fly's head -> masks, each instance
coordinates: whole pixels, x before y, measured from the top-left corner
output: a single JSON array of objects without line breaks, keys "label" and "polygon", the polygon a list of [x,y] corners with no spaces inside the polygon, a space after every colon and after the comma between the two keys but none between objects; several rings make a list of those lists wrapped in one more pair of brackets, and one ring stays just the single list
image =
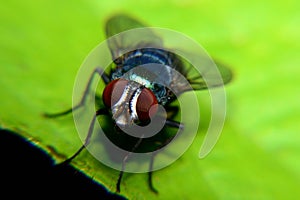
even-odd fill
[{"label": "fly's head", "polygon": [[158,102],[155,96],[151,90],[145,87],[141,84],[133,81],[120,78],[112,81],[106,86],[103,92],[102,98],[105,105],[111,112],[113,118],[115,122],[118,127],[127,127],[138,123],[145,124],[149,122],[151,117],[155,115],[157,111]]}]

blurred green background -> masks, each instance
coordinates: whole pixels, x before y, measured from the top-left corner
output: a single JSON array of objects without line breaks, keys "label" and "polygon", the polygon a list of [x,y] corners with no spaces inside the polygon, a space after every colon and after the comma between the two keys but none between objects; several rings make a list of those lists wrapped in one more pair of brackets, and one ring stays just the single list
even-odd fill
[{"label": "blurred green background", "polygon": [[[72,116],[53,120],[46,119],[40,116],[45,111],[55,111],[70,107],[72,103],[72,92],[74,80],[78,69],[87,55],[97,44],[105,39],[103,27],[106,19],[116,12],[126,12],[151,25],[176,30],[189,36],[201,44],[211,56],[218,58],[230,66],[234,74],[234,80],[226,86],[227,98],[227,117],[224,129],[219,141],[211,153],[203,160],[198,160],[198,153],[201,142],[200,136],[180,160],[169,167],[153,174],[153,180],[160,193],[157,197],[149,191],[145,174],[125,175],[121,194],[132,199],[300,199],[299,185],[300,181],[300,128],[299,124],[300,114],[299,98],[300,51],[300,3],[296,1],[258,1],[244,2],[235,0],[229,1],[169,1],[130,1],[98,1],[94,0],[62,1],[57,0],[23,1],[12,0],[1,2],[0,13],[0,87],[1,98],[0,109],[0,128],[14,130],[48,152],[59,161],[72,154],[81,144],[72,121]],[[96,162],[86,152],[75,160],[74,165],[114,192],[118,173]]]}]

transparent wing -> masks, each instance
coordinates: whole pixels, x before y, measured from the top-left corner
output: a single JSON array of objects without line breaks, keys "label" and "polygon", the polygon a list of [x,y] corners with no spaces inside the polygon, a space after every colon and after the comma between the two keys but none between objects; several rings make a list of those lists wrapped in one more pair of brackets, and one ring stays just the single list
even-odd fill
[{"label": "transparent wing", "polygon": [[[207,55],[202,52],[198,54],[194,53],[186,52],[182,54],[176,52],[176,48],[171,51],[163,45],[162,38],[152,31],[154,30],[148,27],[143,23],[125,14],[117,14],[108,19],[105,27],[108,40],[108,46],[111,52],[113,60],[115,61],[133,50],[150,47],[154,47],[165,50],[167,51],[172,62],[172,67],[182,74],[188,81],[190,85],[186,85],[186,81],[180,81],[181,77],[173,77],[174,82],[172,84],[173,88],[176,88],[178,93],[182,93],[191,89],[191,85],[193,90],[201,90],[209,88],[216,87],[229,83],[232,78],[232,72],[228,67],[219,62],[214,61]],[[137,31],[128,31],[133,29]]]},{"label": "transparent wing", "polygon": [[232,78],[232,72],[228,67],[221,63],[215,61],[215,64],[216,68],[208,67],[207,70],[203,71],[203,73],[195,76],[187,75],[188,79],[194,90],[199,90],[206,89],[209,87],[213,88],[214,87],[218,87],[222,85],[224,85],[230,82]]},{"label": "transparent wing", "polygon": [[[175,88],[177,95],[186,92],[184,91],[197,90],[201,90],[208,89],[216,87],[220,87],[220,90],[215,90],[216,92],[210,92],[211,108],[211,119],[210,124],[200,150],[199,155],[200,158],[204,158],[212,149],[216,143],[222,131],[225,118],[226,108],[225,94],[221,87],[228,83],[232,80],[232,71],[225,65],[220,62],[211,59],[208,55],[199,53],[198,55],[194,54],[191,55],[185,54],[184,59],[176,54],[174,58],[175,67],[176,71],[179,71],[183,76],[179,76],[175,77],[176,73],[174,75],[173,89]],[[186,108],[191,112],[193,112],[193,106]],[[183,80],[185,76],[188,81]]]},{"label": "transparent wing", "polygon": [[[191,90],[191,89],[196,90],[202,90],[210,88],[218,87],[224,85],[228,83],[232,80],[232,71],[225,65],[220,62],[211,59],[206,55],[200,56],[202,55],[198,55],[186,56],[190,59],[189,61],[185,58],[181,57],[177,54],[171,53],[174,65],[173,68],[182,74],[189,82],[190,86],[185,84],[181,84],[180,77],[174,79],[174,84],[177,89],[177,92],[180,93]],[[194,67],[193,63],[197,65],[199,67]]]},{"label": "transparent wing", "polygon": [[[157,36],[154,32],[149,29],[146,29],[142,31],[137,31],[136,34],[134,33],[116,35],[125,31],[138,28],[146,28],[147,26],[139,21],[136,20],[128,15],[122,14],[118,14],[111,17],[107,20],[105,29],[107,38],[112,38],[108,40],[108,45],[112,55],[113,59],[114,60],[118,58],[128,52],[128,49],[138,49],[147,46],[147,42],[151,46],[162,47],[162,42],[161,38]],[[111,37],[115,35],[116,37]]]}]

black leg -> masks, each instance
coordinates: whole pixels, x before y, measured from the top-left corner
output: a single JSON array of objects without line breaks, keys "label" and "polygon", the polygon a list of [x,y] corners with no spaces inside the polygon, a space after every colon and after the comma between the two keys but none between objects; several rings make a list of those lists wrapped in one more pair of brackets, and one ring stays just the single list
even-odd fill
[{"label": "black leg", "polygon": [[[118,193],[120,192],[120,188],[121,182],[124,172],[126,163],[127,163],[128,159],[132,153],[140,144],[143,138],[140,138],[131,151],[127,153],[122,162],[122,166],[118,179],[116,186],[116,192]],[[156,154],[153,154],[150,161],[148,176],[148,184],[151,191],[157,194],[158,194],[158,191],[153,187],[152,180],[152,174],[154,158]],[[165,124],[171,127],[177,128],[182,130],[184,128],[183,124],[181,124],[178,122],[171,120],[167,119]]]},{"label": "black leg", "polygon": [[184,125],[176,121],[172,120],[171,119],[175,117],[178,113],[179,109],[178,106],[167,106],[166,108],[167,112],[167,116],[163,115],[158,115],[158,117],[160,117],[163,121],[163,118],[167,117],[165,124],[167,126],[175,128],[182,129],[184,128]]},{"label": "black leg", "polygon": [[58,165],[63,165],[68,164],[76,157],[78,156],[83,149],[85,149],[85,147],[89,144],[94,128],[95,120],[96,122],[96,117],[100,115],[104,115],[108,114],[107,110],[105,109],[99,109],[93,117],[93,118],[90,124],[87,136],[86,136],[84,144],[75,152],[72,156],[61,163]]},{"label": "black leg", "polygon": [[167,118],[165,125],[175,128],[181,129],[181,131],[184,127],[184,125],[179,122],[168,119]]},{"label": "black leg", "polygon": [[170,119],[172,119],[177,115],[179,111],[179,107],[177,106],[169,106],[165,109],[169,112],[167,112],[167,116],[166,125],[174,128],[183,129],[184,127],[184,125],[176,121],[172,120]]},{"label": "black leg", "polygon": [[44,116],[49,118],[53,118],[61,116],[68,114],[84,105],[85,102],[88,95],[91,84],[95,75],[96,74],[100,75],[105,84],[109,84],[108,83],[110,80],[109,76],[100,68],[95,68],[95,69],[92,74],[89,80],[85,90],[82,98],[78,105],[77,105],[74,107],[69,109],[62,112],[50,114],[51,113],[45,113]]},{"label": "black leg", "polygon": [[152,176],[153,166],[154,158],[156,154],[157,153],[153,153],[151,157],[149,168],[148,177],[148,185],[150,189],[150,190],[156,194],[158,194],[158,191],[154,188],[152,180]]},{"label": "black leg", "polygon": [[131,151],[127,152],[126,156],[124,157],[122,162],[122,166],[119,176],[116,186],[116,192],[119,193],[120,193],[120,187],[122,178],[124,173],[125,167],[126,164],[129,157],[135,150],[140,144],[142,141],[143,137],[141,137],[134,146]]}]

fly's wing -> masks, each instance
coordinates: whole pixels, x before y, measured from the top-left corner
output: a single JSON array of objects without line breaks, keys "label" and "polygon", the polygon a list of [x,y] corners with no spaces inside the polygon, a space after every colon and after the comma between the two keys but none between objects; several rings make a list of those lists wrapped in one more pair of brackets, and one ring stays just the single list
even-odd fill
[{"label": "fly's wing", "polygon": [[[188,56],[188,53],[184,57],[190,60],[184,59],[177,54],[173,54],[174,69],[181,73],[174,73],[173,78],[173,89],[175,88],[177,94],[181,94],[186,91],[195,90],[201,90],[208,89],[216,87],[221,87],[225,84],[229,83],[232,78],[232,71],[226,66],[219,62],[213,60],[208,56],[203,54],[197,55]],[[219,123],[225,118],[225,110],[224,93],[220,92],[216,97],[216,94],[212,94],[211,99],[212,107],[211,111],[213,120],[211,120],[207,133],[201,147],[199,154],[199,158],[204,158],[212,149],[216,143],[219,137],[223,127],[223,123]]]},{"label": "fly's wing", "polygon": [[[106,31],[106,35],[108,39],[108,45],[112,55],[113,60],[115,60],[123,55],[129,51],[136,50],[134,49],[144,48],[148,46],[153,47],[162,47],[162,40],[152,31],[144,24],[127,15],[123,14],[119,14],[113,16],[107,20],[105,29]],[[132,29],[140,29],[136,31],[124,32]]]},{"label": "fly's wing", "polygon": [[[221,86],[231,81],[232,73],[230,69],[220,63],[215,62],[206,55],[202,54],[199,55],[190,53],[184,53],[184,58],[172,52],[175,51],[169,51],[169,56],[172,61],[171,67],[178,71],[184,77],[176,77],[177,75],[172,76],[174,81],[170,86],[176,89],[178,94],[191,90],[201,90]],[[152,29],[147,28],[147,26],[141,22],[125,14],[117,14],[108,19],[105,27],[108,40],[108,46],[111,52],[113,60],[117,63],[116,60],[122,58],[123,55],[133,50],[151,47],[168,50],[163,45],[162,39],[154,33]],[[196,63],[198,67],[198,71],[191,63]],[[188,80],[189,86],[186,81],[179,81],[183,78]],[[128,31],[133,29],[135,31]]]},{"label": "fly's wing", "polygon": [[203,70],[202,74],[197,74],[199,75],[192,76],[188,73],[187,75],[188,79],[194,90],[200,90],[217,87],[224,85],[228,83],[232,80],[232,72],[228,67],[221,63],[214,60],[215,66],[214,68],[212,64],[206,68],[208,69],[204,70]]},{"label": "fly's wing", "polygon": [[[210,88],[218,87],[226,84],[230,82],[232,78],[232,71],[226,66],[220,62],[214,61],[206,55],[197,55],[186,56],[191,60],[189,61],[174,53],[170,53],[174,63],[173,68],[179,72],[182,76],[175,77],[174,80],[173,88],[175,88],[178,95],[179,94],[191,90],[202,90]],[[194,67],[192,63],[196,63],[198,67]],[[183,77],[184,78],[189,81],[182,81]],[[186,84],[189,83],[189,85]]]}]

